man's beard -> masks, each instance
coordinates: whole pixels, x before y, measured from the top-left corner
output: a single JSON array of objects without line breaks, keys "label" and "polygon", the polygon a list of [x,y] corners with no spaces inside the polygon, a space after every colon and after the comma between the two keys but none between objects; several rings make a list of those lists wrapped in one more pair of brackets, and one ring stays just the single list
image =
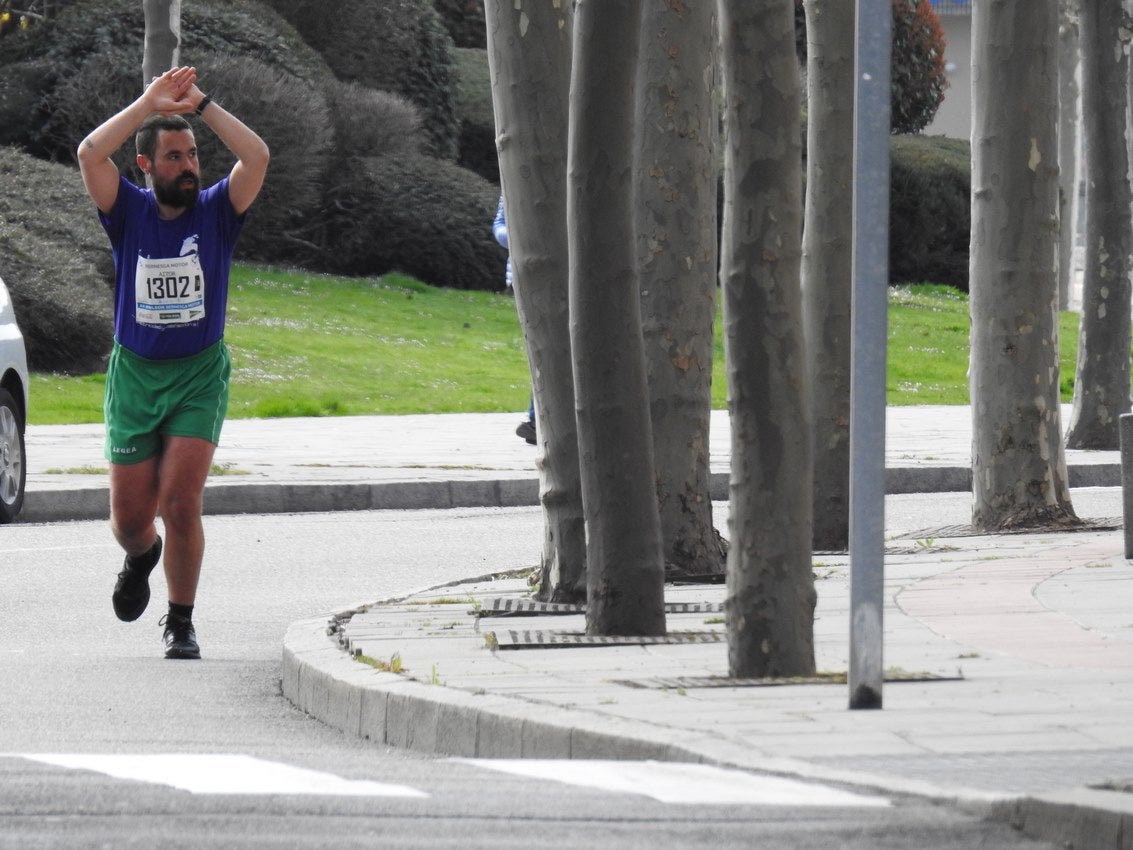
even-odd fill
[{"label": "man's beard", "polygon": [[[184,171],[174,180],[167,183],[162,183],[156,180],[153,181],[153,189],[156,199],[162,204],[176,208],[188,209],[194,206],[199,195],[200,187],[199,180],[196,175],[189,171]],[[182,182],[188,180],[192,181],[192,186],[181,186]]]}]

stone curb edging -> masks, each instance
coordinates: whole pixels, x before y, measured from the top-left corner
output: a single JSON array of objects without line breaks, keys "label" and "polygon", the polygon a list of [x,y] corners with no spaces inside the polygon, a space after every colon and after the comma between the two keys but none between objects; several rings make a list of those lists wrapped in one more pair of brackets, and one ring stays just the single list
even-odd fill
[{"label": "stone curb edging", "polygon": [[490,758],[608,758],[616,748],[620,758],[675,760],[674,745],[664,734],[633,737],[609,731],[607,721],[589,723],[583,714],[565,709],[496,695],[471,693],[439,685],[427,684],[392,673],[378,671],[352,659],[327,634],[328,620],[316,619],[292,623],[284,638],[281,679],[283,694],[302,711],[346,733],[385,744],[438,755]]},{"label": "stone curb edging", "polygon": [[[327,483],[209,484],[205,489],[204,510],[205,515],[266,514],[383,510],[442,509],[477,507],[514,507],[538,504],[538,482],[533,479],[498,479],[360,483]],[[107,486],[68,490],[29,491],[18,521],[28,523],[109,519],[109,491]]]},{"label": "stone curb edging", "polygon": [[[535,506],[539,504],[539,481],[533,478],[474,480],[404,481],[366,483],[327,483],[209,484],[205,492],[205,515],[305,513],[316,512]],[[19,521],[27,523],[92,520],[106,520],[109,515],[109,490],[106,486],[65,490],[28,491]],[[886,494],[901,494],[970,491],[972,470],[967,467],[902,467],[886,469]],[[1067,469],[1071,488],[1121,486],[1120,464],[1084,464]],[[711,498],[716,501],[728,500],[729,473],[717,472],[711,476]]]},{"label": "stone curb edging", "polygon": [[1027,836],[1077,850],[1133,850],[1133,794],[1082,788],[1053,794],[1047,794],[996,803],[992,805],[990,817],[1008,823]]},{"label": "stone curb edging", "polygon": [[1005,822],[1034,839],[1058,842],[1084,850],[1133,850],[1133,797],[1127,794],[1077,789],[1057,794],[1016,796],[959,788],[942,788],[931,783],[821,766],[800,760],[770,757],[741,748],[721,736],[689,737],[688,732],[531,701],[425,683],[369,667],[351,658],[327,633],[337,618],[315,618],[292,623],[283,639],[282,694],[304,713],[348,734],[433,755],[472,758],[607,759],[698,762],[847,786],[863,793],[873,792],[918,796],[959,807],[975,816]]},{"label": "stone curb edging", "polygon": [[931,783],[815,765],[805,761],[754,754],[719,736],[689,737],[689,732],[512,697],[478,693],[423,682],[372,668],[351,658],[327,633],[332,620],[317,618],[291,624],[283,640],[282,694],[303,712],[343,732],[392,746],[408,748],[435,755],[487,758],[619,759],[700,762],[815,780],[904,795],[911,794],[962,805],[987,815],[993,803],[1012,803],[1014,797],[970,789],[940,787]]}]

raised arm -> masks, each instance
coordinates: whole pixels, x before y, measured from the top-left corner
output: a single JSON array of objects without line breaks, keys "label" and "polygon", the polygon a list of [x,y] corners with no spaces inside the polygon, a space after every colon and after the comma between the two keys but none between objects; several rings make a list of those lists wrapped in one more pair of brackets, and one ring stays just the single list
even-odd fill
[{"label": "raised arm", "polygon": [[149,115],[158,112],[166,114],[182,114],[194,111],[194,105],[185,97],[195,86],[195,68],[173,68],[153,80],[139,98],[92,131],[79,145],[77,156],[85,188],[100,211],[109,213],[118,197],[119,173],[111,157],[129,140]]},{"label": "raised arm", "polygon": [[243,214],[251,205],[262,188],[270,156],[268,146],[257,134],[236,117],[206,96],[194,85],[186,97],[204,121],[238,159],[230,175],[228,192],[231,204],[237,214]]}]

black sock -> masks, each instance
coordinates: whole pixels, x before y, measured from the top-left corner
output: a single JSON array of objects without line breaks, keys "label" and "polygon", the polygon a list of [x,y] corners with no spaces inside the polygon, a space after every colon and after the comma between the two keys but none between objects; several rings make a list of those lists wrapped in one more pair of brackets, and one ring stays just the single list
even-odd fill
[{"label": "black sock", "polygon": [[141,555],[135,556],[128,556],[130,569],[135,570],[149,572],[154,568],[160,559],[162,542],[160,536],[158,536],[151,548]]},{"label": "black sock", "polygon": [[169,615],[178,617],[185,620],[191,620],[194,606],[192,605],[182,605],[170,602],[169,605]]}]

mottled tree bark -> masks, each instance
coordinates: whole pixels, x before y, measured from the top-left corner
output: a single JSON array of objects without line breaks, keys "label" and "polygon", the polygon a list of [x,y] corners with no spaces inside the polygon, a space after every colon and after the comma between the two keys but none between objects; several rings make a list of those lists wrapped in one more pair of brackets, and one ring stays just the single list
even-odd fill
[{"label": "mottled tree bark", "polygon": [[717,268],[717,138],[716,69],[718,57],[715,3],[673,4],[663,0],[645,0],[643,11],[637,124],[640,128],[636,213],[643,325],[658,496],[667,578],[724,573],[725,547],[713,524],[710,491],[709,434]]},{"label": "mottled tree bark", "polygon": [[808,110],[806,203],[802,256],[802,283],[810,370],[815,438],[813,503],[814,519],[813,543],[815,550],[843,550],[848,547],[849,509],[853,157],[847,154],[853,143],[855,7],[844,0],[805,0],[808,46],[807,98]]},{"label": "mottled tree bark", "polygon": [[1034,0],[1025,4],[987,0],[973,7],[973,120],[972,233],[970,271],[971,348],[970,382],[973,422],[973,525],[981,531],[1076,522],[1068,487],[1060,430],[1058,341],[1057,224],[1058,194],[1057,86],[1057,0]]},{"label": "mottled tree bark", "polygon": [[1073,268],[1073,255],[1079,208],[1079,166],[1081,134],[1080,88],[1079,84],[1080,52],[1079,0],[1060,0],[1059,51],[1059,223],[1059,310],[1069,310]]},{"label": "mottled tree bark", "polygon": [[572,42],[571,4],[547,2],[516,3],[511,0],[487,0],[488,49],[502,187],[504,193],[515,292],[531,370],[539,444],[537,461],[544,530],[538,597],[550,602],[582,601],[586,592],[586,554],[574,400],[574,384],[569,325],[567,214],[567,134]]},{"label": "mottled tree bark", "polygon": [[1081,0],[1082,88],[1084,131],[1089,146],[1086,167],[1086,204],[1085,265],[1073,410],[1067,436],[1068,448],[1115,450],[1119,448],[1118,417],[1130,411],[1130,347],[1131,273],[1133,269],[1133,194],[1130,189],[1127,127],[1130,22],[1119,0]]},{"label": "mottled tree bark", "polygon": [[788,0],[720,0],[725,92],[725,196],[721,275],[723,286],[732,440],[731,505],[726,611],[730,675],[739,677],[809,675],[814,673],[813,614],[816,600],[811,563],[812,438],[806,352],[803,338],[800,280],[802,213],[799,71],[794,49],[794,5]]},{"label": "mottled tree bark", "polygon": [[570,250],[570,311],[580,463],[587,546],[587,634],[656,635],[665,633],[663,556],[655,485],[634,234],[635,79],[640,29],[640,1],[578,0],[576,7],[568,151],[568,239]]}]

